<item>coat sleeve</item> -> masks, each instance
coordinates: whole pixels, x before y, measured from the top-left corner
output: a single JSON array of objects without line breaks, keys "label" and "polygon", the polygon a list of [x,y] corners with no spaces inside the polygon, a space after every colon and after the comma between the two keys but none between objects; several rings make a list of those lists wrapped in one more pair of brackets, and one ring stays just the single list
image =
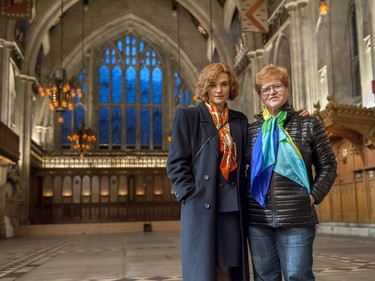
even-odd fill
[{"label": "coat sleeve", "polygon": [[186,111],[180,108],[176,110],[172,133],[172,140],[167,161],[167,174],[171,181],[174,192],[174,195],[177,201],[184,200],[194,188],[195,182],[191,167],[192,156],[191,143],[191,135],[188,116],[186,116]]},{"label": "coat sleeve", "polygon": [[314,117],[313,135],[314,133],[313,156],[312,160],[315,168],[315,175],[316,173],[311,191],[311,194],[315,200],[315,204],[321,203],[331,188],[335,180],[336,176],[337,161],[332,149],[330,142],[327,136],[323,125],[320,120]]}]

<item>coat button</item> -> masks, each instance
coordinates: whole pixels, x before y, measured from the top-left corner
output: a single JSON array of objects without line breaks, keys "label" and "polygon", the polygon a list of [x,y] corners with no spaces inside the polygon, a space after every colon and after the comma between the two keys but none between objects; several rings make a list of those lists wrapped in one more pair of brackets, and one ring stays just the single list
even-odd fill
[{"label": "coat button", "polygon": [[210,208],[210,204],[209,203],[205,203],[205,205],[204,205],[206,209],[209,209]]},{"label": "coat button", "polygon": [[210,179],[209,178],[209,176],[208,175],[204,175],[203,179],[204,178],[206,180]]},{"label": "coat button", "polygon": [[174,194],[177,199],[179,196],[179,194],[178,193],[174,193]]}]

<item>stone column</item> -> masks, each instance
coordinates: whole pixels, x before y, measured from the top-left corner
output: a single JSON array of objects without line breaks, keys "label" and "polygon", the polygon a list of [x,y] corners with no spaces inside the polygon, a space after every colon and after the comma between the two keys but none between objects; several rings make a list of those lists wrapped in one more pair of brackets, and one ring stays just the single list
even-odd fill
[{"label": "stone column", "polygon": [[291,44],[291,76],[292,86],[293,90],[291,103],[297,108],[306,108],[306,101],[301,99],[305,95],[304,83],[304,79],[305,79],[303,71],[304,58],[303,53],[302,26],[303,20],[300,13],[299,9],[304,6],[306,1],[290,0],[284,5],[290,16],[290,24],[291,36],[290,40]]},{"label": "stone column", "polygon": [[11,108],[9,107],[10,99],[9,79],[10,71],[10,57],[11,49],[13,48],[13,44],[10,42],[0,38],[0,50],[1,48],[0,55],[0,121],[9,127],[11,126],[11,121],[9,116],[11,116],[10,112]]},{"label": "stone column", "polygon": [[371,22],[370,26],[371,28],[371,47],[372,67],[372,91],[374,95],[375,93],[375,1],[373,0],[367,0],[368,2],[369,11],[368,12],[370,16]]},{"label": "stone column", "polygon": [[20,224],[26,224],[27,222],[29,210],[30,178],[30,171],[31,159],[30,155],[31,147],[31,138],[32,116],[32,106],[33,108],[32,99],[33,95],[32,90],[32,85],[34,82],[34,78],[25,75],[21,75],[19,82],[19,94],[23,97],[22,102],[23,102],[22,106],[23,118],[21,121],[20,130],[20,158],[19,163],[20,169],[21,183],[25,191],[25,205],[24,216],[20,220]]}]

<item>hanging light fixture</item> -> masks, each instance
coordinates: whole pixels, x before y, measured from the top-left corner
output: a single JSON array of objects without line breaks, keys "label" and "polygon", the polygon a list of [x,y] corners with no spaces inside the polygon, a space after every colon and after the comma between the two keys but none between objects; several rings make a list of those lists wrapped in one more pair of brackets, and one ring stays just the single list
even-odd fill
[{"label": "hanging light fixture", "polygon": [[97,140],[94,133],[92,129],[88,128],[85,128],[85,124],[82,124],[81,127],[76,130],[75,131],[73,135],[67,137],[69,141],[73,142],[72,143],[72,147],[77,150],[78,150],[80,154],[80,158],[84,158],[84,152],[92,148],[93,143]]},{"label": "hanging light fixture", "polygon": [[81,96],[82,92],[81,88],[77,79],[71,79],[70,82],[67,78],[66,70],[63,67],[63,5],[63,0],[61,0],[61,8],[60,25],[61,23],[60,38],[61,49],[60,58],[60,68],[58,68],[50,80],[46,82],[44,86],[41,85],[39,88],[39,92],[42,97],[48,95],[50,100],[49,105],[50,109],[56,111],[58,115],[58,123],[63,123],[64,121],[62,114],[68,110],[72,110],[75,96],[77,95]]},{"label": "hanging light fixture", "polygon": [[319,11],[320,15],[322,16],[326,16],[328,14],[329,10],[328,4],[327,4],[325,0],[320,0]]}]

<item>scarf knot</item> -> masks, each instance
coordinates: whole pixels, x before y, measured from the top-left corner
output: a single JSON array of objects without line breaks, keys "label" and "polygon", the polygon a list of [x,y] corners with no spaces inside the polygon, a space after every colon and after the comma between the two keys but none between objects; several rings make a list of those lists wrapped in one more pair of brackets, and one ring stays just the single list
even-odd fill
[{"label": "scarf knot", "polygon": [[231,172],[237,168],[236,155],[237,151],[236,147],[236,143],[234,142],[230,132],[230,128],[228,120],[229,120],[229,109],[226,103],[221,113],[214,104],[209,101],[205,103],[213,119],[216,129],[218,129],[224,124],[226,125],[219,130],[218,134],[220,139],[220,150],[223,154],[222,159],[220,165],[220,169],[224,178],[228,180],[230,171]]}]

